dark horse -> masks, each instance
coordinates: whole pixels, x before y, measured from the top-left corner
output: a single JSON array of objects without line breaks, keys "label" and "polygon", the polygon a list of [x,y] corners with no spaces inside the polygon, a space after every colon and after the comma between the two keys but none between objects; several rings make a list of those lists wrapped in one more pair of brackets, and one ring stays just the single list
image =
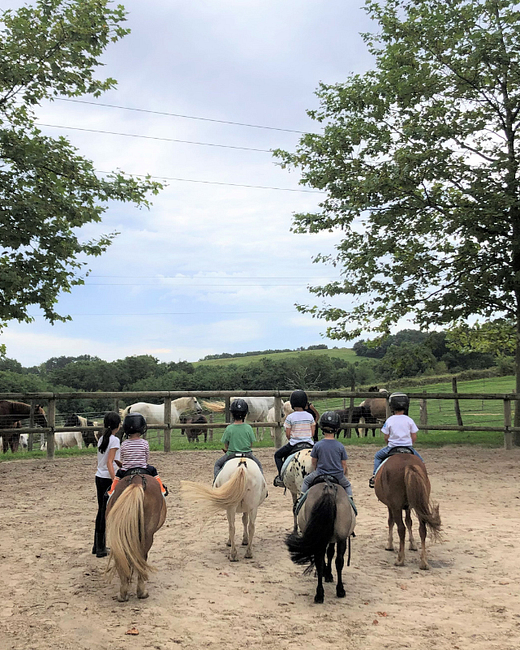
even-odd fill
[{"label": "dark horse", "polygon": [[396,453],[388,458],[376,474],[375,483],[375,493],[378,499],[388,507],[389,538],[386,550],[393,551],[393,524],[397,524],[400,541],[398,556],[395,565],[403,567],[405,556],[405,537],[406,531],[401,512],[405,510],[405,519],[409,534],[409,550],[417,550],[412,533],[411,511],[414,511],[419,520],[419,532],[422,545],[420,563],[420,568],[425,570],[430,568],[427,561],[425,543],[427,530],[435,540],[440,536],[441,522],[438,505],[430,504],[430,484],[425,465],[418,457],[411,453]]},{"label": "dark horse", "polygon": [[[304,573],[309,573],[316,567],[318,582],[314,602],[323,604],[324,598],[323,578],[327,582],[333,582],[332,569],[332,560],[337,546],[336,568],[337,574],[336,595],[341,598],[346,595],[342,580],[342,573],[347,541],[354,531],[356,517],[347,495],[344,489],[326,477],[323,482],[311,486],[306,499],[298,514],[298,524],[302,533],[301,535],[294,532],[287,536],[286,543],[293,562],[297,564],[309,564]],[[325,553],[328,559],[325,563]]]},{"label": "dark horse", "polygon": [[192,417],[188,417],[183,415],[180,418],[180,423],[188,425],[186,429],[181,429],[181,435],[186,434],[188,442],[197,442],[198,444],[200,434],[204,434],[204,442],[207,442],[207,436],[208,434],[207,429],[191,428],[188,426],[191,424],[207,424],[208,422],[207,418],[203,415],[197,415]]},{"label": "dark horse", "polygon": [[[30,418],[31,405],[25,403],[0,400],[0,429],[13,429],[13,432],[4,432],[2,436],[2,450],[5,455],[10,447],[13,454],[18,450],[20,437],[20,421]],[[34,423],[43,427],[47,427],[47,422],[44,411],[41,406],[37,405],[34,410]]]},{"label": "dark horse", "polygon": [[107,571],[110,577],[117,572],[120,579],[120,594],[117,599],[121,602],[128,601],[128,591],[133,574],[137,575],[137,598],[145,598],[149,595],[145,586],[151,567],[147,561],[149,551],[153,543],[154,534],[164,523],[167,511],[166,503],[157,480],[153,477],[141,474],[134,474],[120,480],[108,502],[106,514],[107,533],[111,549]]},{"label": "dark horse", "polygon": [[[346,438],[346,431],[348,427],[346,425],[349,421],[349,415],[351,418],[350,422],[354,425],[358,424],[362,418],[366,424],[377,424],[377,419],[372,416],[369,408],[360,405],[352,408],[352,413],[350,413],[350,409],[338,409],[334,411],[339,414],[341,419],[341,426],[336,433],[335,437],[339,438],[342,428],[343,430],[343,437]],[[376,434],[376,428],[371,426],[373,438]],[[360,433],[358,428],[354,426],[357,437],[360,437]],[[367,437],[368,433],[368,427],[364,429],[364,436]]]}]

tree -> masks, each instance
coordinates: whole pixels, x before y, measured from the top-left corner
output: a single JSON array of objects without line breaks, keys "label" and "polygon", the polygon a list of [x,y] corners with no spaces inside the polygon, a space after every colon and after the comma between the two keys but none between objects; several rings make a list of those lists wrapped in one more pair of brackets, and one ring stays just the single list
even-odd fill
[{"label": "tree", "polygon": [[343,280],[312,289],[318,297],[355,296],[356,300],[351,309],[321,305],[299,307],[331,323],[326,334],[332,338],[355,338],[364,330],[384,336],[405,315],[424,330],[434,325],[457,326],[475,317],[511,319],[515,324],[517,390],[520,394],[520,218],[518,130],[520,126],[520,3],[508,0],[366,0],[366,10],[379,27],[378,33],[363,36],[376,62],[373,70],[361,75],[352,75],[343,83],[319,86],[320,109],[308,113],[325,127],[322,134],[303,135],[295,153],[277,152],[283,165],[301,168],[302,183],[326,192],[318,213],[295,215],[294,231],[301,232],[335,230],[342,236],[334,256],[317,255],[317,261],[330,261],[342,269]]},{"label": "tree", "polygon": [[99,222],[110,201],[130,202],[140,206],[148,206],[147,195],[158,191],[161,186],[148,178],[139,181],[116,171],[103,178],[96,174],[92,162],[80,156],[75,148],[63,137],[55,139],[44,136],[35,124],[35,110],[41,102],[60,96],[69,97],[90,94],[96,97],[116,85],[115,79],[95,79],[95,68],[101,64],[99,58],[108,44],[121,38],[130,31],[123,27],[125,12],[121,4],[111,8],[109,0],[38,0],[35,6],[25,6],[16,11],[0,11],[0,53],[0,325],[10,320],[32,321],[27,307],[37,304],[50,322],[69,319],[54,311],[58,294],[84,282],[79,272],[85,272],[84,256],[99,255],[106,250],[116,233],[105,235],[95,240],[81,242],[77,229],[90,222]]}]

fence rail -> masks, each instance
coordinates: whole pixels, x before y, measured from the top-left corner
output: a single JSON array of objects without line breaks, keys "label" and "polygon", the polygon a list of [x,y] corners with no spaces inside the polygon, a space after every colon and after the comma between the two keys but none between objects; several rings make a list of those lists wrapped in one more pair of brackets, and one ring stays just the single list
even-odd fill
[{"label": "fence rail", "polygon": [[[47,458],[54,459],[55,438],[53,434],[74,431],[99,431],[103,426],[71,427],[56,426],[56,401],[76,399],[114,399],[116,404],[121,400],[130,400],[138,398],[164,399],[164,425],[151,425],[150,428],[164,430],[164,451],[171,451],[171,430],[188,428],[204,430],[225,428],[229,422],[201,424],[171,423],[171,401],[180,397],[192,396],[198,398],[223,398],[226,402],[226,420],[229,420],[229,402],[231,397],[274,397],[275,415],[276,422],[255,422],[254,426],[260,428],[274,428],[276,448],[282,446],[282,399],[290,396],[292,390],[258,391],[169,391],[81,392],[68,393],[52,392],[24,393],[0,393],[0,400],[23,401],[31,404],[30,423],[29,428],[23,428],[23,432],[28,434],[32,445],[32,436],[37,433],[47,434]],[[422,391],[415,393],[408,393],[408,398],[420,400],[422,406],[419,430],[428,431],[462,431],[503,432],[505,449],[512,449],[513,434],[520,434],[520,427],[512,427],[511,403],[520,400],[520,396],[515,393],[434,393]],[[450,400],[456,403],[456,413],[459,400],[491,400],[503,402],[504,426],[454,425],[432,425],[427,422],[427,400]],[[390,393],[384,392],[345,390],[329,390],[325,391],[306,391],[310,399],[328,399],[335,398],[350,399],[351,407],[354,399],[386,398],[388,411],[388,400]],[[47,427],[34,427],[34,412],[36,401],[47,402]],[[349,422],[342,423],[345,428],[353,428],[366,429],[373,428],[373,424]],[[13,428],[0,428],[0,435],[13,432]],[[457,421],[460,422],[460,409],[457,414]],[[456,390],[456,382],[452,385]]]}]

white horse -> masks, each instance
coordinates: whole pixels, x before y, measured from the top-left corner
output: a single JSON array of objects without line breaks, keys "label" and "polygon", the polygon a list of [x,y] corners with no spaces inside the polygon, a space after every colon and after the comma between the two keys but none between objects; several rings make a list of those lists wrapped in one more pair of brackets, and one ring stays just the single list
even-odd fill
[{"label": "white horse", "polygon": [[[286,488],[291,494],[293,501],[293,513],[296,502],[301,493],[301,490],[304,478],[313,471],[311,456],[310,457],[311,449],[304,449],[288,457],[282,468],[282,479]],[[298,529],[298,521],[296,515],[294,515],[294,523],[293,532],[296,533]]]},{"label": "white horse", "polygon": [[[140,413],[145,419],[148,427],[155,425],[164,425],[164,405],[159,405],[143,402],[139,402],[129,406],[120,413],[123,420],[130,413]],[[182,397],[171,401],[171,424],[176,424],[180,422],[180,415],[184,412],[190,410],[196,410],[199,414],[203,410],[195,397]]]},{"label": "white horse", "polygon": [[[83,438],[81,430],[76,432],[57,432],[54,434],[55,440],[55,449],[60,450],[66,448],[72,448],[77,446],[79,449],[83,449]],[[47,442],[45,441],[40,448],[42,451],[47,449]]]},{"label": "white horse", "polygon": [[218,475],[212,487],[188,481],[181,481],[181,491],[192,498],[195,504],[202,505],[215,510],[226,510],[229,526],[229,537],[227,545],[231,547],[229,557],[230,561],[238,561],[238,556],[235,544],[235,513],[242,513],[243,531],[242,545],[247,546],[245,558],[252,558],[252,548],[257,512],[258,508],[267,496],[267,489],[265,479],[256,462],[246,458],[231,458],[224,466]]},{"label": "white horse", "polygon": [[[281,421],[282,425],[288,415],[294,411],[291,406],[290,401],[287,401],[282,404],[282,412]],[[268,411],[267,422],[277,422],[275,415],[275,408],[273,407]],[[271,426],[270,431],[271,438],[274,439],[275,435],[275,430]]]},{"label": "white horse", "polygon": [[[241,398],[237,397],[232,397],[230,400],[230,404],[237,399],[242,399],[248,404],[248,413],[246,419],[247,422],[252,423],[257,422],[276,421],[274,420],[268,420],[268,415],[271,408],[274,408],[274,397],[245,397]],[[209,410],[214,412],[221,413],[225,412],[225,402],[203,402],[204,406]],[[258,437],[261,441],[263,438],[263,428],[262,431],[258,433]]]}]

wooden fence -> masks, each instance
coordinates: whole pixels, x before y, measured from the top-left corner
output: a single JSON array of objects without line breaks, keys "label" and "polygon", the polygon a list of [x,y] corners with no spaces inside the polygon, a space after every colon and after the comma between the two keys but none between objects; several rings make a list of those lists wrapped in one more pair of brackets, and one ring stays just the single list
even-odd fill
[{"label": "wooden fence", "polygon": [[[55,451],[54,433],[72,431],[99,431],[101,427],[56,427],[56,402],[61,400],[82,399],[113,399],[116,409],[120,401],[155,399],[164,399],[164,425],[152,425],[153,429],[164,430],[164,451],[169,452],[171,448],[171,431],[177,429],[218,429],[227,427],[229,422],[229,403],[231,397],[274,397],[275,415],[275,422],[258,422],[253,425],[258,428],[267,427],[274,428],[275,434],[274,445],[278,448],[283,444],[282,415],[282,404],[284,399],[288,399],[292,390],[278,391],[158,391],[53,393],[49,392],[31,393],[0,393],[0,400],[23,401],[31,404],[30,426],[23,429],[31,441],[34,434],[47,433],[47,457],[53,460]],[[513,449],[513,434],[520,434],[520,427],[516,428],[512,426],[512,415],[511,403],[520,399],[515,393],[504,394],[490,393],[411,393],[406,393],[411,400],[417,399],[421,402],[419,431],[462,431],[503,432],[505,449]],[[450,400],[455,402],[458,422],[461,422],[458,405],[460,400],[503,401],[503,426],[451,425],[432,425],[427,422],[427,400]],[[173,399],[190,396],[202,399],[218,398],[226,400],[226,423],[197,424],[171,423],[171,403]],[[306,391],[310,400],[340,398],[349,399],[352,407],[354,399],[387,398],[387,417],[390,413],[388,398],[390,393],[378,393],[363,391],[329,390],[327,391]],[[34,427],[34,405],[43,401],[47,402],[47,427]],[[371,424],[346,422],[344,427],[372,428]],[[12,433],[14,429],[0,429],[0,436],[4,433]]]}]

